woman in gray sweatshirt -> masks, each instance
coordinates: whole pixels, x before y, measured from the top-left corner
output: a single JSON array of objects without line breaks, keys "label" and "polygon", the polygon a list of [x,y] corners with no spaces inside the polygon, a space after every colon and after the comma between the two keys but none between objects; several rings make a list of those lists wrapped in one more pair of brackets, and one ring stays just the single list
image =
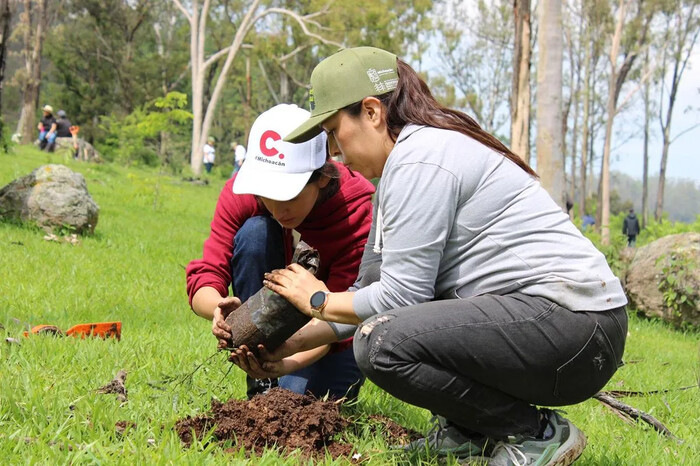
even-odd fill
[{"label": "woman in gray sweatshirt", "polygon": [[463,457],[489,455],[491,465],[566,465],[574,461],[585,448],[586,438],[574,424],[553,410],[535,407],[568,405],[585,401],[602,388],[621,364],[627,330],[626,301],[620,282],[612,273],[602,254],[580,233],[542,187],[532,169],[466,114],[440,106],[415,71],[392,54],[369,46],[343,50],[321,62],[311,75],[311,118],[286,138],[294,143],[306,140],[325,130],[332,154],[343,157],[344,163],[367,178],[380,178],[372,227],[356,287],[345,293],[329,293],[324,284],[297,265],[268,274],[264,283],[314,319],[274,354],[264,353],[263,363],[242,347],[233,357],[244,370],[272,368],[285,356],[355,332],[355,357],[363,373],[378,386],[406,402],[431,410],[436,416],[436,430],[410,447]]}]

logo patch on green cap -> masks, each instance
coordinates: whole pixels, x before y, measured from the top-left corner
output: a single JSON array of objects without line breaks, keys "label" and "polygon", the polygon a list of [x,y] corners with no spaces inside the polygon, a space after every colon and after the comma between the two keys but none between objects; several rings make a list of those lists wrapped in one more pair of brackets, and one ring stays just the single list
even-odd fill
[{"label": "logo patch on green cap", "polygon": [[377,93],[383,93],[391,91],[397,87],[398,81],[395,69],[388,69],[378,70],[374,68],[369,68],[366,73],[369,79],[374,86]]}]

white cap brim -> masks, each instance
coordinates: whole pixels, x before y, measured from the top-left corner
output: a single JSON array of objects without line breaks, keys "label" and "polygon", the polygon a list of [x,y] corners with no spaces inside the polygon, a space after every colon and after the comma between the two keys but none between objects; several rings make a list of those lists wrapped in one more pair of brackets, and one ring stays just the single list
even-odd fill
[{"label": "white cap brim", "polygon": [[279,201],[287,201],[292,199],[300,193],[307,183],[313,172],[313,171],[301,173],[287,173],[270,171],[258,170],[251,164],[243,163],[233,183],[233,192],[236,194],[250,194],[267,198]]}]

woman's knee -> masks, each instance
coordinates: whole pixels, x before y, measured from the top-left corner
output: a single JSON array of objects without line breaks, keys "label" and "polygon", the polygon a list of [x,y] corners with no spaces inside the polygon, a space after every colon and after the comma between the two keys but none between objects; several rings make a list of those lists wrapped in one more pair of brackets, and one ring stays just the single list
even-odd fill
[{"label": "woman's knee", "polygon": [[249,257],[255,260],[266,257],[269,246],[273,242],[282,243],[282,232],[281,227],[272,217],[266,216],[256,216],[247,219],[238,231],[234,239],[234,255]]},{"label": "woman's knee", "polygon": [[389,342],[388,334],[391,326],[390,323],[394,316],[386,314],[380,314],[366,321],[358,327],[353,340],[353,347],[355,360],[362,373],[371,380],[374,380],[381,375],[391,371],[390,367],[394,358],[390,358],[388,354],[387,345]]}]

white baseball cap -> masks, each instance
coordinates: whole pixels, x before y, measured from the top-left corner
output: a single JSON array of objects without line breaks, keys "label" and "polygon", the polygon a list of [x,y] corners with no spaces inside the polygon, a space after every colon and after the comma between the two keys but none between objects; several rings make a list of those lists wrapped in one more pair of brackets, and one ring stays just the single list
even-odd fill
[{"label": "white baseball cap", "polygon": [[233,193],[238,194],[252,194],[279,201],[287,201],[297,196],[307,183],[313,171],[323,166],[326,161],[326,134],[322,133],[312,139],[300,144],[295,144],[283,141],[288,134],[309,118],[309,112],[295,105],[280,104],[261,114],[252,125],[248,142],[248,150],[245,161],[239,171],[233,184]]}]

